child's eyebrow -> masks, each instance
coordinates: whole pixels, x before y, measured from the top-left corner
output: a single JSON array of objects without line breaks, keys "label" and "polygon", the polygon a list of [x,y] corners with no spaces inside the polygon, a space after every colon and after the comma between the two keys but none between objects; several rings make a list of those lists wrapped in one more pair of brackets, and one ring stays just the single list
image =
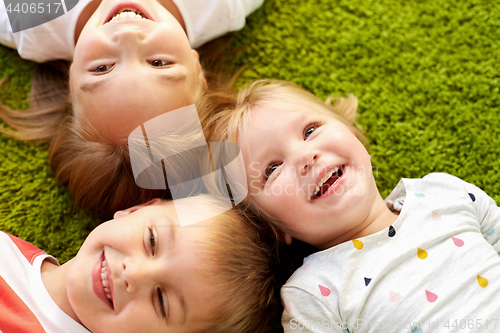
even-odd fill
[{"label": "child's eyebrow", "polygon": [[181,227],[175,223],[169,216],[165,216],[161,218],[163,222],[156,222],[157,227],[164,227],[168,228],[166,232],[167,232],[169,241],[169,245],[167,246],[171,247],[174,245],[176,237],[176,228]]},{"label": "child's eyebrow", "polygon": [[159,78],[167,83],[177,83],[183,81],[185,81],[187,78],[187,74],[183,73],[175,74],[177,75],[173,75],[166,73],[164,73],[159,75]]},{"label": "child's eyebrow", "polygon": [[181,319],[180,324],[183,325],[186,323],[187,318],[187,314],[189,311],[189,307],[188,309],[187,305],[183,296],[179,294],[177,294],[179,300],[180,306],[181,304],[182,311],[181,315],[182,315]]},{"label": "child's eyebrow", "polygon": [[169,221],[169,226],[168,224],[169,230],[169,235],[170,241],[172,245],[175,243],[176,235],[176,230],[177,226],[168,216],[167,218]]},{"label": "child's eyebrow", "polygon": [[[166,221],[167,222],[157,226],[167,227],[168,229],[169,246],[173,246],[175,242],[177,230],[177,228],[181,228],[181,226],[180,226],[173,221],[169,216],[165,216]],[[189,311],[189,307],[187,305],[185,301],[185,299],[178,291],[174,291],[175,295],[178,299],[182,309],[181,314],[180,324],[183,325],[185,324],[187,319],[187,315]]]},{"label": "child's eyebrow", "polygon": [[85,83],[80,86],[80,89],[85,92],[90,92],[94,90],[98,87],[102,85],[108,80],[107,78],[91,83]]},{"label": "child's eyebrow", "polygon": [[[174,293],[178,300],[181,306],[182,312],[181,310],[180,325],[184,325],[185,324],[187,319],[187,315],[189,311],[189,308],[186,302],[184,297],[178,290],[174,290]],[[177,230],[177,228],[182,228],[182,227],[175,223],[171,218],[167,216],[168,223],[167,227],[169,228],[168,235],[170,242],[169,246],[173,246],[175,242]]]}]

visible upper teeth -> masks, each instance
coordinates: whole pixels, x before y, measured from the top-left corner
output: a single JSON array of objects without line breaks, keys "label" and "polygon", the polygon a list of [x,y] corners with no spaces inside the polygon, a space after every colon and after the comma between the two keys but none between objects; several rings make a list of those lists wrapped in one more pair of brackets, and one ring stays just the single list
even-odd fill
[{"label": "visible upper teeth", "polygon": [[335,167],[329,171],[317,184],[315,188],[314,194],[315,193],[317,193],[320,189],[323,184],[336,172],[339,170],[339,167]]},{"label": "visible upper teeth", "polygon": [[104,290],[106,294],[106,296],[112,303],[112,298],[110,293],[110,289],[108,287],[108,281],[107,276],[108,278],[108,272],[106,266],[106,260],[103,260],[102,264],[101,265],[101,279]]},{"label": "visible upper teeth", "polygon": [[133,9],[124,9],[122,10],[111,18],[109,22],[120,19],[130,18],[133,19],[145,19],[147,18],[143,16],[143,14]]}]

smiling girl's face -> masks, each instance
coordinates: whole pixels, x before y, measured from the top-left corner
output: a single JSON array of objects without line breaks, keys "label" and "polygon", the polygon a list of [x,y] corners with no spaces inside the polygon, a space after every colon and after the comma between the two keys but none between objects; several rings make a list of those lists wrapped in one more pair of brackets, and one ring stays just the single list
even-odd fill
[{"label": "smiling girl's face", "polygon": [[85,25],[76,44],[73,62],[70,71],[70,84],[74,107],[77,117],[85,117],[99,132],[103,132],[114,141],[126,138],[131,130],[147,120],[169,111],[193,104],[195,94],[205,83],[197,52],[190,47],[186,33],[175,17],[159,3],[153,0],[130,1],[116,0],[103,0]]},{"label": "smiling girl's face", "polygon": [[351,239],[365,229],[375,202],[381,201],[372,173],[370,156],[362,144],[344,123],[331,116],[312,110],[310,106],[293,103],[268,102],[260,104],[251,111],[250,116],[239,136],[238,143],[243,153],[251,202],[274,219],[287,235],[285,240],[291,241],[290,236],[323,249]]},{"label": "smiling girl's face", "polygon": [[98,226],[85,241],[77,255],[72,261],[66,280],[68,298],[77,320],[94,333],[159,332],[190,332],[202,329],[210,322],[212,309],[217,308],[218,289],[213,282],[215,273],[209,269],[203,258],[201,245],[210,226],[203,222],[190,227],[179,227],[173,203],[166,203],[142,208],[134,212]]}]

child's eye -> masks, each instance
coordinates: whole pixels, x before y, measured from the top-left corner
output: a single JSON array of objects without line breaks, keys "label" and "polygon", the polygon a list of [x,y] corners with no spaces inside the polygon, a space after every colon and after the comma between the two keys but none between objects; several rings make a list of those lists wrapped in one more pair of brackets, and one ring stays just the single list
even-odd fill
[{"label": "child's eye", "polygon": [[91,70],[91,72],[100,73],[104,73],[110,70],[114,66],[112,65],[100,65]]},{"label": "child's eye", "polygon": [[159,288],[157,288],[157,295],[160,308],[160,310],[162,317],[163,318],[165,319],[167,315],[166,312],[166,306],[163,298],[163,294],[161,289]]},{"label": "child's eye", "polygon": [[156,241],[153,230],[151,227],[148,227],[149,231],[149,239],[151,250],[152,255],[154,256],[156,253]]},{"label": "child's eye", "polygon": [[282,163],[276,163],[274,162],[267,166],[264,172],[264,180],[267,181],[267,180],[271,175],[281,164]]},{"label": "child's eye", "polygon": [[148,61],[152,67],[163,67],[168,66],[173,64],[173,62],[171,61],[167,61],[159,59],[154,59],[156,60]]},{"label": "child's eye", "polygon": [[315,122],[307,125],[304,129],[304,134],[303,132],[304,139],[307,139],[317,128],[321,126],[321,123]]}]

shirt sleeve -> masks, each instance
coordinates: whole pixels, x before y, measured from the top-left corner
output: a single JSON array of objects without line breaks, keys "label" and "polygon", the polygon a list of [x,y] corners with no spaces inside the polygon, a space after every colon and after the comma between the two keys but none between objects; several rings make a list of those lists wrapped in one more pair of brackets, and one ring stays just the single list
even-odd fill
[{"label": "shirt sleeve", "polygon": [[245,17],[247,17],[263,4],[264,0],[240,0],[244,9]]},{"label": "shirt sleeve", "polygon": [[425,177],[440,177],[444,176],[449,177],[451,181],[456,182],[462,187],[469,197],[472,203],[479,224],[480,230],[483,236],[493,247],[496,252],[500,254],[500,209],[491,197],[478,187],[470,183],[464,181],[452,175],[440,174],[431,174]]},{"label": "shirt sleeve", "polygon": [[10,23],[4,2],[3,0],[0,0],[0,44],[4,45],[11,48],[16,48],[16,44],[11,30]]},{"label": "shirt sleeve", "polygon": [[284,309],[282,317],[282,325],[285,333],[300,332],[320,333],[333,332],[349,332],[342,328],[347,328],[346,323],[342,323],[340,319],[336,316],[321,302],[314,296],[306,291],[296,287],[284,286],[281,291],[281,295],[283,303]]},{"label": "shirt sleeve", "polygon": [[500,253],[500,210],[495,201],[482,190],[476,186],[472,184],[464,182],[464,185],[472,201],[477,215],[478,221],[480,224],[481,232],[486,240],[490,243],[497,252]]}]

